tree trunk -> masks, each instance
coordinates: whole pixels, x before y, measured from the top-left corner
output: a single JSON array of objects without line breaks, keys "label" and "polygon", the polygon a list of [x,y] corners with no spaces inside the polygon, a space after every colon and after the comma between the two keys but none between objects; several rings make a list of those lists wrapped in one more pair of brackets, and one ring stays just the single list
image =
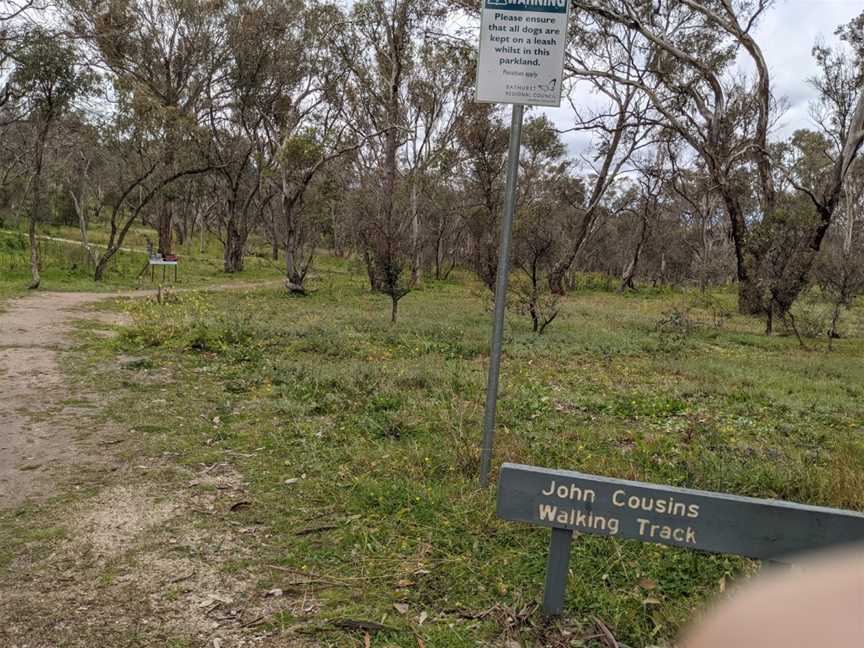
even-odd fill
[{"label": "tree trunk", "polygon": [[301,262],[295,253],[295,243],[289,243],[286,247],[285,255],[286,265],[286,276],[285,285],[290,293],[298,295],[307,295],[305,287],[306,268],[308,268],[308,262],[304,268]]},{"label": "tree trunk", "polygon": [[739,276],[738,303],[738,309],[740,313],[754,316],[767,314],[767,309],[764,303],[761,286],[748,275],[742,281]]},{"label": "tree trunk", "polygon": [[397,316],[398,304],[399,298],[395,294],[391,294],[391,323],[395,324],[397,320]]},{"label": "tree trunk", "polygon": [[564,295],[566,292],[564,285],[564,276],[566,272],[566,268],[562,265],[560,265],[551,270],[548,275],[548,282],[550,291],[556,295]]},{"label": "tree trunk", "polygon": [[536,302],[536,297],[532,297],[532,301],[529,306],[529,311],[532,322],[532,332],[537,333],[540,327],[540,317],[537,309]]},{"label": "tree trunk", "polygon": [[363,258],[366,269],[370,287],[370,291],[375,292],[381,291],[382,287],[382,283],[379,274],[376,270],[375,264],[369,248],[369,244],[364,244],[363,249]]},{"label": "tree trunk", "polygon": [[[28,287],[31,289],[37,289],[41,283],[41,279],[39,270],[40,262],[40,257],[39,242],[36,236],[36,217],[34,213],[31,213],[29,224],[30,259],[31,277],[31,282]],[[36,197],[36,190],[34,186],[34,201]]]},{"label": "tree trunk", "polygon": [[181,247],[185,245],[187,237],[188,226],[184,219],[183,221],[177,221],[174,225],[174,231],[177,244]]},{"label": "tree trunk", "polygon": [[98,282],[102,280],[108,262],[110,258],[106,255],[99,259],[94,270],[94,281]]},{"label": "tree trunk", "polygon": [[246,242],[246,237],[233,224],[229,222],[226,232],[226,237],[224,249],[224,272],[229,273],[241,272],[244,268],[244,250]]},{"label": "tree trunk", "polygon": [[565,283],[565,279],[587,239],[590,228],[596,218],[596,210],[589,210],[584,216],[577,233],[576,238],[570,252],[566,258],[556,263],[548,274],[548,283],[550,291],[555,295],[562,296],[566,294]]},{"label": "tree trunk", "polygon": [[163,203],[162,207],[159,211],[157,224],[158,238],[158,251],[164,256],[169,255],[173,253],[173,234],[172,211],[170,203],[166,201]]},{"label": "tree trunk", "polygon": [[[622,281],[619,287],[619,292],[623,293],[628,288],[635,290],[634,282],[638,266],[641,250],[647,237],[648,226],[647,223],[647,216],[643,216],[640,232],[632,257],[622,274]],[[665,263],[665,255],[663,259]]]},{"label": "tree trunk", "polygon": [[420,232],[420,218],[418,206],[418,202],[416,182],[412,178],[411,195],[412,229],[412,257],[411,280],[411,285],[418,285],[420,280],[422,258],[422,250]]},{"label": "tree trunk", "polygon": [[341,239],[339,232],[335,206],[330,205],[330,217],[333,234],[333,247],[334,245],[333,253],[337,258],[341,258],[344,256],[344,252]]},{"label": "tree trunk", "polygon": [[[306,295],[306,290],[304,285],[308,263],[304,267],[302,246],[301,232],[298,227],[295,209],[302,198],[291,198],[287,176],[283,176],[283,182],[282,203],[285,235],[284,244],[286,276],[285,281],[286,288],[293,294]],[[311,254],[308,261],[311,263]]]},{"label": "tree trunk", "polygon": [[30,289],[37,289],[41,283],[40,269],[41,259],[39,243],[36,233],[42,210],[42,174],[45,144],[47,139],[49,125],[47,121],[38,131],[34,164],[33,187],[33,195],[28,232],[30,248],[30,260],[31,278]]},{"label": "tree trunk", "polygon": [[833,309],[831,325],[828,335],[828,349],[833,351],[833,340],[840,337],[838,330],[839,319],[842,306],[841,302],[838,298],[834,304]]},{"label": "tree trunk", "polygon": [[84,193],[82,190],[82,199],[79,201],[76,195],[70,190],[71,195],[78,219],[79,231],[82,244],[88,256],[88,259],[92,267],[95,268],[98,260],[95,252],[88,239],[87,228],[87,222],[84,203]]}]

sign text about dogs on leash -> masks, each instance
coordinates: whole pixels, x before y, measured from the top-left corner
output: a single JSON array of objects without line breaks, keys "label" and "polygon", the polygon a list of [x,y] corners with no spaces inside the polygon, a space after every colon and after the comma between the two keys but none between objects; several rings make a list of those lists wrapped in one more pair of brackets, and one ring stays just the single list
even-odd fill
[{"label": "sign text about dogs on leash", "polygon": [[493,102],[551,106],[559,106],[570,0],[483,0],[477,78],[476,101],[481,102]]},{"label": "sign text about dogs on leash", "polygon": [[498,516],[504,519],[571,531],[646,541],[719,553],[735,554],[752,558],[778,560],[784,556],[849,542],[864,540],[864,515],[843,510],[613,479],[560,470],[504,463],[499,476],[497,506]]}]

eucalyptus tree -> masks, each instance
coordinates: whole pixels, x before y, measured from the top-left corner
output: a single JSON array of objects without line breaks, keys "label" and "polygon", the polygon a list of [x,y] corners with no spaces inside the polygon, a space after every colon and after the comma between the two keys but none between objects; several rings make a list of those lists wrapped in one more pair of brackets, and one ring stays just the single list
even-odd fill
[{"label": "eucalyptus tree", "polygon": [[436,280],[446,280],[459,261],[464,261],[464,244],[469,217],[467,213],[470,206],[470,195],[464,190],[463,177],[460,167],[461,152],[455,142],[451,147],[430,164],[426,171],[432,182],[423,182],[421,192],[421,201],[426,220],[424,229],[426,241],[428,263]]},{"label": "eucalyptus tree", "polygon": [[317,177],[334,161],[355,151],[366,136],[346,112],[343,93],[349,72],[342,64],[335,44],[346,25],[345,17],[337,6],[323,2],[304,3],[287,0],[263,0],[260,4],[248,6],[242,14],[243,48],[234,48],[242,57],[247,82],[254,82],[254,92],[249,93],[249,111],[257,123],[247,136],[258,143],[254,160],[264,182],[260,191],[268,197],[260,200],[266,211],[265,232],[285,255],[285,286],[291,293],[306,294],[305,281],[314,259],[315,248],[321,233],[321,224],[305,208],[305,200]]},{"label": "eucalyptus tree", "polygon": [[637,171],[635,180],[638,190],[633,206],[628,209],[638,220],[639,224],[634,236],[629,258],[623,267],[619,292],[624,292],[628,289],[636,290],[635,281],[639,268],[640,259],[649,237],[658,224],[666,195],[669,181],[665,160],[665,144],[659,144],[655,150],[653,159],[644,162],[636,161]]},{"label": "eucalyptus tree", "polygon": [[[825,183],[824,176],[830,173],[838,150],[842,150],[844,134],[853,128],[862,128],[860,117],[854,113],[859,109],[855,97],[864,92],[864,14],[835,31],[842,41],[834,48],[821,44],[814,47],[813,53],[821,72],[809,81],[819,95],[811,104],[811,115],[822,138],[813,137],[805,138],[798,133],[797,143],[808,141],[812,144],[808,156],[805,146],[798,146],[801,155],[794,155],[790,170],[790,181],[800,188],[800,181],[794,181],[804,168],[804,174],[815,176],[806,185],[819,187]],[[857,159],[850,166],[837,207],[838,216],[826,234],[828,251],[822,257],[816,271],[816,280],[833,304],[828,344],[839,335],[839,320],[843,308],[849,308],[856,297],[864,291],[864,216],[864,179],[861,162]],[[802,188],[818,208],[820,200],[812,191]]]},{"label": "eucalyptus tree", "polygon": [[[576,123],[566,132],[590,134],[593,146],[580,155],[582,166],[582,181],[569,199],[566,186],[562,188],[561,196],[570,207],[579,213],[565,224],[570,247],[560,255],[548,276],[550,290],[559,296],[565,293],[565,280],[602,217],[609,214],[608,194],[618,179],[632,170],[632,158],[655,141],[656,121],[651,113],[649,101],[632,85],[618,83],[613,79],[585,72],[599,66],[613,68],[620,64],[622,54],[630,54],[636,46],[634,35],[623,33],[619,41],[612,43],[601,34],[585,29],[576,29],[567,51],[567,71],[570,78],[570,87],[567,96]],[[579,102],[587,90],[602,99],[601,107],[594,110],[580,109]]]},{"label": "eucalyptus tree", "polygon": [[5,0],[0,7],[0,109],[7,105],[12,97],[12,89],[10,85],[10,75],[14,66],[15,54],[22,43],[23,38],[27,32],[27,24],[24,19],[35,4],[35,0]]},{"label": "eucalyptus tree", "polygon": [[572,208],[562,199],[561,187],[573,188],[569,160],[565,159],[566,148],[550,120],[543,115],[530,118],[523,127],[518,204],[514,232],[513,257],[514,267],[522,273],[514,282],[519,307],[531,317],[533,331],[541,335],[559,314],[559,296],[550,290],[548,276],[569,246],[565,236],[567,229],[565,223],[574,216]]},{"label": "eucalyptus tree", "polygon": [[469,242],[469,264],[486,287],[494,294],[498,264],[498,234],[503,207],[504,175],[508,146],[508,130],[504,123],[500,107],[490,104],[467,104],[456,134],[462,153],[465,192],[469,195],[469,207],[467,211]]},{"label": "eucalyptus tree", "polygon": [[94,269],[98,263],[100,253],[98,249],[90,243],[88,231],[91,223],[100,221],[105,204],[105,189],[112,171],[109,166],[109,159],[104,155],[101,123],[91,121],[86,113],[81,112],[67,117],[60,126],[58,147],[60,162],[59,184],[63,194],[71,199],[79,231],[82,246],[85,250],[90,267]]},{"label": "eucalyptus tree", "polygon": [[[104,154],[114,170],[108,175],[108,184],[105,188],[105,203],[107,215],[108,237],[104,251],[99,258],[94,271],[94,280],[101,281],[115,255],[121,250],[132,226],[141,220],[146,210],[163,199],[165,190],[180,179],[211,172],[215,165],[213,161],[200,155],[206,141],[206,133],[199,129],[184,137],[183,146],[178,146],[177,140],[167,141],[153,138],[158,126],[138,112],[121,107],[115,115],[112,123],[103,129]],[[166,165],[166,146],[176,147],[170,155],[172,165]],[[162,218],[167,210],[160,204],[157,217]],[[173,231],[173,223],[167,224]]]},{"label": "eucalyptus tree", "polygon": [[671,168],[668,186],[672,208],[680,221],[684,234],[678,243],[689,251],[691,259],[689,264],[690,273],[703,293],[709,285],[720,283],[734,275],[734,267],[729,265],[734,256],[729,246],[729,241],[722,204],[709,176],[700,164],[687,164],[687,160],[681,161],[681,147],[670,147],[668,159]]},{"label": "eucalyptus tree", "polygon": [[314,190],[315,194],[312,201],[317,209],[323,239],[335,256],[342,258],[356,250],[355,224],[347,204],[350,199],[350,189],[354,180],[354,166],[349,155],[344,164],[331,164],[316,179]]},{"label": "eucalyptus tree", "polygon": [[816,268],[816,281],[832,305],[830,327],[827,333],[830,347],[835,339],[840,337],[840,321],[843,310],[851,308],[856,298],[864,293],[864,173],[860,160],[853,168],[846,180],[837,217],[826,237],[826,244]]},{"label": "eucalyptus tree", "polygon": [[465,44],[445,37],[428,35],[418,46],[415,63],[408,68],[405,92],[405,143],[401,149],[406,187],[409,198],[412,246],[411,283],[416,285],[420,279],[423,256],[424,204],[420,195],[434,193],[438,182],[444,180],[438,172],[443,170],[437,162],[451,157],[460,118],[473,89],[470,75],[465,72],[473,67],[472,59],[473,53]]},{"label": "eucalyptus tree", "polygon": [[45,199],[44,172],[49,138],[56,124],[71,107],[76,98],[88,92],[92,86],[92,75],[77,65],[77,55],[73,45],[60,34],[51,33],[40,27],[34,27],[23,37],[15,55],[15,66],[10,79],[8,91],[14,106],[15,119],[24,122],[28,129],[30,204],[28,232],[30,247],[31,290],[40,286],[40,254],[37,225],[44,217],[47,207]]},{"label": "eucalyptus tree", "polygon": [[440,24],[442,17],[433,3],[413,0],[365,0],[354,5],[351,14],[351,29],[345,32],[340,41],[341,64],[350,71],[346,93],[355,117],[369,131],[379,133],[378,137],[367,139],[358,157],[360,172],[361,220],[359,231],[372,289],[388,296],[391,302],[391,321],[396,322],[399,301],[415,286],[410,271],[415,256],[411,220],[403,216],[408,202],[401,174],[399,152],[411,131],[406,119],[409,103],[407,95],[413,68],[418,62],[418,50],[422,50],[434,27]]},{"label": "eucalyptus tree", "polygon": [[[765,315],[769,330],[774,313],[784,318],[803,289],[838,202],[844,178],[864,139],[864,96],[859,93],[848,128],[839,133],[832,164],[819,187],[806,188],[812,196],[809,225],[796,228],[797,240],[790,254],[783,253],[792,232],[784,215],[783,196],[779,196],[777,167],[768,139],[776,112],[769,69],[761,48],[753,36],[753,28],[772,3],[768,0],[660,0],[650,3],[615,0],[602,3],[574,0],[580,29],[617,50],[615,60],[601,63],[587,56],[569,58],[568,66],[577,75],[604,78],[636,89],[648,99],[666,127],[674,129],[701,159],[725,206],[735,250],[739,288],[739,308],[744,312]],[[732,65],[739,55],[748,58],[755,71],[752,78],[742,78]],[[745,209],[746,196],[751,193],[756,197],[757,213]],[[638,38],[632,47],[620,45],[635,34]],[[782,268],[772,262],[783,258]]]},{"label": "eucalyptus tree", "polygon": [[225,202],[218,211],[226,272],[242,271],[244,250],[251,231],[259,226],[271,240],[276,259],[280,250],[285,251],[286,285],[292,292],[302,292],[314,245],[306,230],[302,214],[303,196],[319,166],[305,179],[305,173],[327,149],[317,138],[331,134],[338,111],[326,115],[326,86],[331,70],[320,29],[339,14],[334,7],[287,0],[265,0],[232,4],[226,20],[227,40],[226,72],[220,83],[212,85],[208,95],[208,120]]},{"label": "eucalyptus tree", "polygon": [[[220,75],[220,82],[211,84],[207,87],[206,121],[210,129],[209,147],[216,164],[215,177],[219,179],[218,195],[222,198],[216,212],[223,249],[224,271],[230,273],[242,271],[247,240],[253,228],[261,222],[264,206],[259,199],[265,185],[266,159],[262,125],[273,102],[281,98],[279,81],[274,81],[273,66],[277,64],[279,42],[284,24],[277,19],[286,16],[276,4],[241,3],[229,6],[225,19],[227,37],[224,75]],[[273,193],[263,201],[269,203]]]},{"label": "eucalyptus tree", "polygon": [[[74,34],[86,45],[93,66],[107,74],[112,84],[108,97],[113,103],[116,130],[126,126],[127,132],[116,131],[117,139],[134,142],[138,159],[145,160],[146,178],[160,186],[156,193],[162,193],[176,180],[187,175],[211,170],[215,165],[200,155],[184,155],[184,149],[193,146],[202,136],[202,105],[212,84],[218,84],[225,67],[226,46],[225,13],[221,5],[201,0],[63,0],[61,5]],[[159,249],[163,254],[172,252],[173,242],[173,203],[169,198],[156,215]],[[126,197],[136,187],[118,186],[116,192]],[[118,225],[118,235],[125,236],[124,228]]]}]

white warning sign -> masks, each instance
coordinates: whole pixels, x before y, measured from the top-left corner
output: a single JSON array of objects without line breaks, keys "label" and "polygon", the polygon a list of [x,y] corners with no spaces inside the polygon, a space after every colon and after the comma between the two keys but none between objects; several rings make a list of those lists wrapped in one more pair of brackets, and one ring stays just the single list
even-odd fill
[{"label": "white warning sign", "polygon": [[512,103],[530,105],[559,106],[569,11],[570,0],[483,0],[477,79],[476,101],[488,103]]}]

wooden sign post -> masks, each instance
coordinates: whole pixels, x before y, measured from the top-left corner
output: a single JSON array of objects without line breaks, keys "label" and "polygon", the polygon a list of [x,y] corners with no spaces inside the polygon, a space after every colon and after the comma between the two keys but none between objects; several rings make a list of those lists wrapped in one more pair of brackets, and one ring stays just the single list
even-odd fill
[{"label": "wooden sign post", "polygon": [[544,594],[544,613],[558,615],[563,608],[572,536],[574,532],[645,541],[712,552],[783,561],[793,554],[864,540],[864,514],[829,508],[614,479],[566,471],[514,464],[504,464],[498,477],[497,515],[503,519],[552,528]]}]

